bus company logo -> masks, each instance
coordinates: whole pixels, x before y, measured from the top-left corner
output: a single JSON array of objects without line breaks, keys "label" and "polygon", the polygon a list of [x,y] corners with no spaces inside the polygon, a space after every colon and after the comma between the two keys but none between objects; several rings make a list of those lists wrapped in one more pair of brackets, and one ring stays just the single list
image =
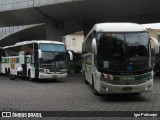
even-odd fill
[{"label": "bus company logo", "polygon": [[11,117],[11,112],[2,112],[2,117]]},{"label": "bus company logo", "polygon": [[18,118],[19,117],[24,118],[29,117],[27,118],[41,117],[42,117],[42,114],[40,113],[35,112],[37,113],[34,112],[25,112],[27,113],[19,112],[2,112],[2,117],[14,117]]},{"label": "bus company logo", "polygon": [[133,77],[121,77],[120,80],[123,81],[135,80],[135,78]]}]

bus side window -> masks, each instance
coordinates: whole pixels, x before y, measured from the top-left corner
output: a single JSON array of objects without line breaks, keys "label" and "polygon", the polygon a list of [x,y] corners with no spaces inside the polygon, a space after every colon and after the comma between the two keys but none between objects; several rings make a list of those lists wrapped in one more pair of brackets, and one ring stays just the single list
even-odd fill
[{"label": "bus side window", "polygon": [[2,57],[6,57],[6,51],[4,49],[2,52]]},{"label": "bus side window", "polygon": [[96,38],[96,31],[93,31],[92,38]]}]

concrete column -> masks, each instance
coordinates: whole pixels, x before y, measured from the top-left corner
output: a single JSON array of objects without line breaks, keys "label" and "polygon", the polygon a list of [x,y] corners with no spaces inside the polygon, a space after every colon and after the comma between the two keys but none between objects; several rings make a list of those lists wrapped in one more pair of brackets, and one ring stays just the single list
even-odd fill
[{"label": "concrete column", "polygon": [[46,25],[46,29],[47,37],[46,35],[47,38],[45,39],[49,40],[58,41],[62,42],[62,34],[63,26],[63,22],[56,21],[48,17],[46,17],[45,21]]}]

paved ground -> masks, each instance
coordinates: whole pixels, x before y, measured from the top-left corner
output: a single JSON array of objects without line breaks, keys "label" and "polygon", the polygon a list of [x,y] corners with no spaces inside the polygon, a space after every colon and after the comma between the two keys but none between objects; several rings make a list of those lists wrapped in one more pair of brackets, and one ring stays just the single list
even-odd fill
[{"label": "paved ground", "polygon": [[[0,111],[160,111],[160,77],[155,77],[154,84],[154,88],[153,92],[149,93],[144,93],[138,96],[132,95],[127,95],[101,96],[97,96],[93,95],[90,85],[88,85],[84,84],[83,77],[79,74],[72,74],[66,79],[61,79],[56,82],[41,80],[43,81],[34,81],[34,82],[26,80],[13,81],[8,78],[4,76],[0,76]],[[128,119],[126,118],[122,118],[126,120]],[[92,119],[91,116],[90,119]]]}]

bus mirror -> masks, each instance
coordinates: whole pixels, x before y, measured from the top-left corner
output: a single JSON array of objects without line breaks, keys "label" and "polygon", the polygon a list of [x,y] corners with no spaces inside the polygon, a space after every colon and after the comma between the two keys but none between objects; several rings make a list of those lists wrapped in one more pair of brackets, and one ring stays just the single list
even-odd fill
[{"label": "bus mirror", "polygon": [[159,54],[159,44],[158,40],[152,37],[150,37],[151,49],[154,49],[154,54]]},{"label": "bus mirror", "polygon": [[38,57],[41,58],[42,58],[42,53],[40,49],[38,51]]},{"label": "bus mirror", "polygon": [[68,51],[69,56],[69,60],[73,60],[73,55],[71,51]]},{"label": "bus mirror", "polygon": [[97,54],[97,45],[95,37],[92,42],[92,52],[95,54]]}]

